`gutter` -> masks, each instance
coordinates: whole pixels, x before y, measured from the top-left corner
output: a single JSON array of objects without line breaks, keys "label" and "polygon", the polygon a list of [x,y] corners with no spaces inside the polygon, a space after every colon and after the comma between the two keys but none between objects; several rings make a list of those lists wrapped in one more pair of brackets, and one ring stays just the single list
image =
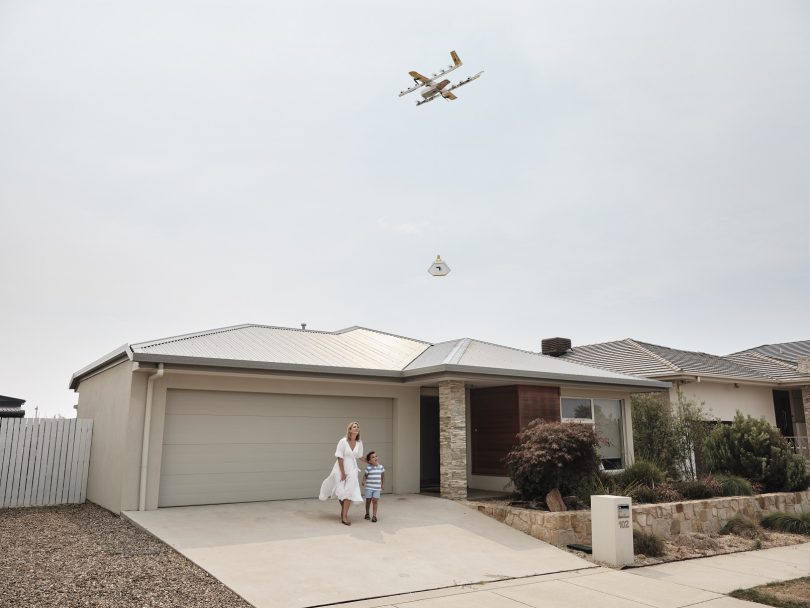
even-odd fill
[{"label": "gutter", "polygon": [[142,447],[139,492],[139,502],[138,511],[145,511],[146,491],[149,446],[152,404],[154,392],[154,381],[163,377],[164,373],[164,364],[160,363],[157,370],[148,377],[142,438]]}]

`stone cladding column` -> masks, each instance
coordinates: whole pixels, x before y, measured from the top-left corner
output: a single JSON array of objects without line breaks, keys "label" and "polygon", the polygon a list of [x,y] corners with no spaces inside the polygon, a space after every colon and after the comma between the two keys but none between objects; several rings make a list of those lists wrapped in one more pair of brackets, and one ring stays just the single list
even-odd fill
[{"label": "stone cladding column", "polygon": [[455,499],[466,499],[467,495],[466,403],[465,382],[456,380],[441,380],[439,384],[440,465],[440,490],[442,498]]}]

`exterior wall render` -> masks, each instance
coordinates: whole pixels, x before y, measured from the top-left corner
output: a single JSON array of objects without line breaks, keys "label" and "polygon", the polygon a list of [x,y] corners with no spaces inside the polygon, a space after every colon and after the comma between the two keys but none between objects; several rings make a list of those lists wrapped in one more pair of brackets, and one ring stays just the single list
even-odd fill
[{"label": "exterior wall render", "polygon": [[440,488],[441,496],[450,499],[464,499],[467,495],[467,415],[467,394],[464,381],[458,380],[442,380],[439,384],[440,456]]},{"label": "exterior wall render", "polygon": [[[737,410],[756,418],[763,418],[775,426],[775,419],[772,387],[749,386],[740,384],[737,389],[733,384],[721,383],[704,380],[680,385],[680,389],[684,398],[693,400],[699,404],[704,402],[707,413],[724,421],[732,421]],[[669,398],[673,403],[678,401],[677,386],[673,385],[669,392]]]},{"label": "exterior wall render", "polygon": [[122,508],[122,495],[126,482],[124,472],[126,462],[140,457],[140,446],[135,454],[131,453],[127,440],[127,434],[130,422],[130,400],[133,375],[131,362],[124,361],[82,381],[78,388],[79,398],[76,417],[93,419],[94,426],[87,483],[87,499],[115,513],[119,513]]}]

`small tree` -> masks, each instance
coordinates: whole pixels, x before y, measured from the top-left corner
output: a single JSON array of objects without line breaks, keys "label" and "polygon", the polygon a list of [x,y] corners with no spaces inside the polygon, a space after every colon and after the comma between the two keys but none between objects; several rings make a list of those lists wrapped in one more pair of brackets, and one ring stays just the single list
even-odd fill
[{"label": "small tree", "polygon": [[777,429],[764,420],[743,415],[738,411],[731,425],[720,426],[713,431],[706,444],[709,465],[713,471],[740,476],[763,485],[766,490],[775,491],[793,491],[806,489],[810,483],[804,458],[794,453],[790,445]]},{"label": "small tree", "polygon": [[711,430],[712,419],[707,415],[702,404],[686,398],[678,390],[677,401],[669,404],[661,394],[637,394],[632,396],[633,432],[635,455],[637,459],[653,463],[675,478],[695,479],[706,472],[705,442]]},{"label": "small tree", "polygon": [[576,487],[581,480],[597,474],[599,467],[599,460],[597,449],[599,442],[591,426],[582,424],[533,420],[517,436],[517,442],[507,456],[505,460],[510,477],[518,493],[527,500],[542,500],[551,490],[558,489],[562,492],[567,492]]},{"label": "small tree", "polygon": [[672,476],[676,476],[681,455],[680,442],[677,436],[677,424],[672,409],[661,393],[633,394],[631,398],[632,410],[633,440],[635,459],[653,463]]}]

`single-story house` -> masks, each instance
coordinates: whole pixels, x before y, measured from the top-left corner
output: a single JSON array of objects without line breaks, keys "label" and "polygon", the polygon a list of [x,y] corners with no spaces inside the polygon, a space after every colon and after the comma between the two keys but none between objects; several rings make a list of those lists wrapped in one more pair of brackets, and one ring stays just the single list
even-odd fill
[{"label": "single-story house", "polygon": [[0,395],[0,418],[20,418],[24,417],[25,413],[24,409],[22,409],[22,406],[27,400]]},{"label": "single-story house", "polygon": [[376,450],[387,471],[387,488],[401,494],[437,489],[447,498],[465,497],[468,487],[501,491],[509,484],[502,461],[520,428],[535,418],[595,424],[596,432],[607,439],[601,454],[606,467],[620,468],[633,460],[630,393],[668,390],[667,383],[604,370],[548,356],[471,339],[460,339],[436,344],[359,327],[330,332],[247,324],[122,346],[72,375],[70,387],[79,393],[78,417],[95,420],[87,492],[88,499],[114,512],[172,506],[314,497],[333,464],[335,445],[350,421],[359,420],[365,450]]},{"label": "single-story house", "polygon": [[805,452],[807,443],[807,421],[810,417],[810,341],[766,345],[724,356],[676,349],[632,339],[579,346],[564,348],[554,354],[567,361],[596,366],[618,372],[671,382],[670,401],[677,401],[679,391],[685,398],[704,404],[709,413],[723,421],[731,421],[738,410],[744,414],[763,418],[779,428],[784,436],[791,437],[797,446]]}]

